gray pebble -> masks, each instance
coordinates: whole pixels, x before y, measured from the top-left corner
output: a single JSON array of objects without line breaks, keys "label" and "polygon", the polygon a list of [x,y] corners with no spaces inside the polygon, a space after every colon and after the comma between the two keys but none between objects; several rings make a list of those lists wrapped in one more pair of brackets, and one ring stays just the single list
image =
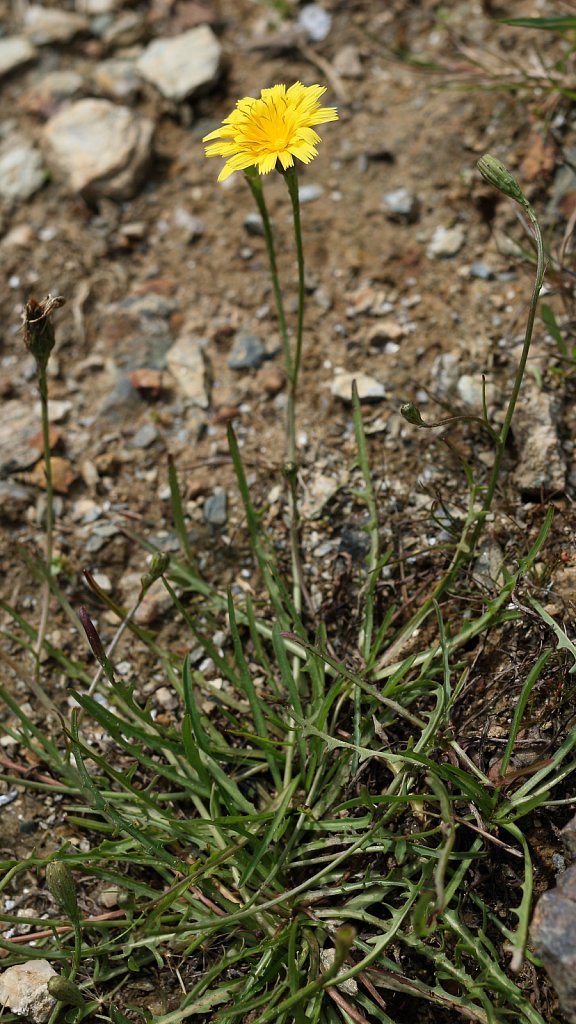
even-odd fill
[{"label": "gray pebble", "polygon": [[224,526],[227,521],[227,492],[223,487],[219,487],[214,490],[213,494],[206,498],[203,511],[206,522],[214,526]]},{"label": "gray pebble", "polygon": [[407,223],[413,223],[417,221],[420,210],[420,204],[416,195],[403,186],[385,194],[383,198],[384,206],[387,217],[393,221],[403,221]]},{"label": "gray pebble", "polygon": [[322,196],[324,191],[321,185],[310,184],[308,185],[304,185],[299,188],[299,195],[300,203],[303,204],[314,201]]},{"label": "gray pebble", "polygon": [[259,368],[267,357],[266,350],[263,343],[257,336],[246,333],[241,333],[236,336],[228,361],[229,368],[236,370],[255,369]]},{"label": "gray pebble", "polygon": [[146,448],[152,445],[158,438],[158,431],[152,423],[144,423],[138,430],[131,441],[130,446],[136,448]]}]

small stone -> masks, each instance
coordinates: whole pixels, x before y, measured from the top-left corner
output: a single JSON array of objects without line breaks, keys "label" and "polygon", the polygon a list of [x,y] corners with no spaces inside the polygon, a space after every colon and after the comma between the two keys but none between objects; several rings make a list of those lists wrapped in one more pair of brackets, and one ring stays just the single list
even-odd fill
[{"label": "small stone", "polygon": [[326,505],[336,494],[342,485],[342,481],[338,478],[324,473],[315,473],[311,479],[307,480],[301,507],[302,516],[307,520],[318,518]]},{"label": "small stone", "polygon": [[257,212],[251,212],[246,215],[243,222],[243,226],[248,235],[252,237],[264,236],[264,228],[262,218]]},{"label": "small stone", "polygon": [[363,71],[358,48],[352,44],[348,44],[338,50],[332,63],[335,71],[340,77],[350,79],[359,79],[363,77]]},{"label": "small stone", "polygon": [[98,903],[106,909],[112,909],[118,905],[121,893],[121,889],[117,886],[110,883],[100,894],[98,898]]},{"label": "small stone", "polygon": [[246,333],[240,333],[236,336],[228,361],[228,367],[235,370],[258,369],[267,357],[267,353],[263,343],[257,336]]},{"label": "small stone", "polygon": [[162,686],[155,690],[153,696],[157,704],[158,704],[165,710],[173,710],[178,706],[179,702],[178,696],[173,690],[166,686]]},{"label": "small stone", "polygon": [[183,231],[184,237],[184,241],[189,244],[202,237],[204,233],[204,222],[197,216],[191,213],[182,207],[179,207],[174,210],[173,217],[173,222],[175,227]]},{"label": "small stone", "polygon": [[[68,459],[57,456],[52,456],[51,462],[52,485],[55,492],[59,494],[67,494],[70,488],[77,478],[77,474],[73,464]],[[40,461],[29,474],[27,478],[29,482],[37,486],[43,490],[46,490],[46,476],[44,462]]]},{"label": "small stone", "polygon": [[103,40],[107,46],[116,48],[133,46],[141,41],[144,36],[146,29],[146,24],[144,19],[140,13],[135,11],[127,11],[114,20],[111,24],[106,27],[103,32]]},{"label": "small stone", "polygon": [[17,36],[8,36],[0,40],[0,78],[17,68],[35,59],[37,53],[35,48],[26,37]]},{"label": "small stone", "polygon": [[565,490],[567,469],[558,434],[558,426],[560,419],[558,404],[554,397],[534,387],[522,392],[516,408],[513,429],[515,442],[518,453],[518,465],[514,473],[514,480],[524,499],[540,500],[541,496],[556,493],[561,494]]},{"label": "small stone", "polygon": [[362,372],[355,373],[339,370],[331,383],[331,394],[348,403],[352,403],[352,385],[355,380],[360,401],[369,402],[375,402],[383,400],[386,396],[384,386],[374,378]]},{"label": "small stone", "polygon": [[[63,400],[49,399],[49,410],[50,420],[52,424],[60,423],[66,420],[73,408],[73,404],[70,400],[64,399]],[[34,403],[34,411],[39,421],[41,414],[41,402]]]},{"label": "small stone", "polygon": [[270,365],[261,367],[256,374],[255,381],[256,387],[262,392],[270,397],[272,397],[279,393],[283,388],[285,383],[285,376],[283,370],[278,366]]},{"label": "small stone", "polygon": [[371,346],[380,347],[385,347],[387,343],[398,341],[403,338],[405,334],[405,330],[400,324],[393,320],[388,319],[378,320],[375,325],[370,328],[368,334],[368,341]]},{"label": "small stone", "polygon": [[485,397],[488,408],[493,408],[496,402],[497,394],[496,390],[493,384],[488,383],[484,385],[480,375],[462,374],[457,381],[456,389],[459,397],[463,404],[469,408],[477,412],[481,412],[483,407],[483,393],[485,393]]},{"label": "small stone", "polygon": [[385,213],[389,220],[396,222],[415,223],[418,219],[420,211],[420,203],[417,196],[407,188],[401,187],[385,194],[383,198]]},{"label": "small stone", "polygon": [[146,398],[153,400],[158,398],[162,389],[163,374],[160,370],[147,368],[142,368],[132,371],[129,375],[129,380],[132,386]]},{"label": "small stone", "polygon": [[0,976],[0,1006],[9,1008],[13,1013],[26,1017],[34,1024],[46,1024],[57,1001],[48,993],[47,983],[58,974],[47,960],[38,959],[8,968]]},{"label": "small stone", "polygon": [[214,526],[224,526],[227,521],[227,493],[224,487],[218,487],[214,489],[213,494],[207,497],[205,501],[203,511],[206,522]]},{"label": "small stone", "polygon": [[86,18],[77,13],[55,8],[47,8],[39,4],[31,4],[25,9],[24,24],[24,31],[28,38],[36,45],[43,45],[53,43],[66,43],[80,33],[87,33],[89,29],[89,23]]},{"label": "small stone", "polygon": [[207,340],[188,333],[183,333],[172,346],[166,354],[166,361],[168,369],[174,378],[180,390],[196,405],[203,409],[208,408],[210,402],[207,382],[206,367],[203,348]]},{"label": "small stone", "polygon": [[81,93],[84,87],[84,77],[73,70],[62,70],[43,74],[40,78],[20,99],[20,106],[27,112],[46,118],[52,116],[65,101],[75,98]]},{"label": "small stone", "polygon": [[3,198],[11,200],[26,200],[44,185],[47,175],[40,153],[34,146],[26,142],[15,145],[13,143],[3,145],[0,150],[0,194]]},{"label": "small stone", "polygon": [[54,172],[65,179],[72,190],[90,196],[107,196],[114,199],[126,199],[132,197],[141,181],[150,158],[154,125],[150,119],[132,113],[127,107],[116,105],[105,99],[81,99],[54,116],[44,127],[44,144],[47,158]]},{"label": "small stone", "polygon": [[136,69],[134,61],[117,59],[110,59],[97,64],[92,73],[92,80],[99,91],[107,97],[130,105],[135,101],[139,94],[142,84],[142,80]]},{"label": "small stone", "polygon": [[175,37],[167,38],[159,38],[151,42],[137,62],[138,69],[144,78],[152,84],[168,99],[178,102],[187,98],[215,81],[220,70],[222,48],[217,38],[208,25],[202,25]]},{"label": "small stone", "polygon": [[106,593],[112,593],[112,583],[110,579],[106,574],[99,572],[92,573],[92,577],[99,588]]},{"label": "small stone", "polygon": [[133,437],[130,443],[130,447],[143,449],[149,447],[157,441],[159,436],[156,427],[151,423],[146,423],[141,426]]},{"label": "small stone", "polygon": [[161,580],[156,580],[149,588],[146,592],[141,603],[134,614],[134,620],[136,624],[143,626],[150,626],[169,610],[172,606],[172,599]]},{"label": "small stone", "polygon": [[4,480],[0,482],[0,521],[18,524],[22,522],[22,518],[26,510],[31,505],[31,498],[30,491],[25,487],[17,482]]},{"label": "small stone", "polygon": [[332,26],[332,18],[331,14],[317,3],[310,3],[301,8],[299,12],[297,22],[298,26],[304,30],[312,42],[320,42],[327,38]]},{"label": "small stone", "polygon": [[76,0],[75,5],[76,9],[79,13],[91,16],[113,13],[121,4],[121,0]]},{"label": "small stone", "polygon": [[[562,837],[567,847],[570,851],[573,857],[576,857],[576,817],[575,815],[562,830]],[[556,579],[554,579],[554,586],[556,583]]]},{"label": "small stone", "polygon": [[438,226],[435,230],[427,249],[427,254],[429,258],[449,258],[457,254],[461,249],[465,241],[465,233],[462,227],[458,226],[451,228],[446,228],[443,226]]},{"label": "small stone", "polygon": [[14,227],[6,234],[2,240],[2,245],[6,247],[16,246],[26,248],[30,246],[34,243],[36,236],[32,227],[28,224],[21,224]]},{"label": "small stone", "polygon": [[312,184],[299,186],[299,198],[301,205],[315,201],[323,195],[324,191],[323,186]]},{"label": "small stone", "polygon": [[470,267],[470,276],[483,280],[493,280],[495,276],[494,272],[487,264],[482,261],[475,261]]}]

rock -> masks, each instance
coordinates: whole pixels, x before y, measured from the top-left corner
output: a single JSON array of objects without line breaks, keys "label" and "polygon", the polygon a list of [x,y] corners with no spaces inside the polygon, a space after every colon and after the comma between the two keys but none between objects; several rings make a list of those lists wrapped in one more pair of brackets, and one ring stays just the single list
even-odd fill
[{"label": "rock", "polygon": [[162,372],[156,369],[144,368],[140,368],[129,373],[129,380],[132,386],[146,398],[153,400],[157,399],[161,393],[163,380]]},{"label": "rock", "polygon": [[119,901],[122,891],[119,886],[109,884],[100,894],[98,897],[98,903],[106,909],[110,910],[119,905]]},{"label": "rock", "polygon": [[393,320],[389,319],[377,320],[377,323],[369,329],[367,340],[371,346],[380,347],[384,347],[390,342],[396,342],[403,338],[405,334],[405,330],[400,324]]},{"label": "rock", "polygon": [[34,464],[38,459],[38,450],[35,444],[35,437],[39,428],[39,420],[30,404],[24,401],[11,400],[2,402],[2,415],[0,419],[0,475],[8,475],[16,471],[26,469]]},{"label": "rock", "polygon": [[383,198],[383,202],[386,215],[390,221],[398,222],[415,223],[418,219],[420,211],[420,203],[417,196],[407,188],[401,187],[385,194]]},{"label": "rock", "polygon": [[487,264],[482,261],[475,261],[470,268],[470,276],[483,280],[493,280],[495,276],[494,272]]},{"label": "rock", "polygon": [[83,15],[58,8],[47,8],[39,4],[32,4],[26,7],[24,18],[24,31],[27,37],[36,45],[43,45],[53,43],[66,43],[80,33],[87,33],[89,29],[89,22]]},{"label": "rock", "polygon": [[553,493],[562,493],[565,489],[567,468],[557,431],[559,420],[559,410],[555,398],[532,386],[522,393],[517,405],[512,429],[518,453],[518,465],[514,474],[514,481],[524,498],[539,500],[541,496]]},{"label": "rock", "polygon": [[340,77],[350,79],[359,79],[363,77],[363,72],[358,49],[352,44],[348,44],[338,50],[332,62],[333,68]]},{"label": "rock", "polygon": [[0,976],[0,1005],[3,1009],[7,1007],[14,1013],[26,1017],[35,1024],[46,1024],[57,1001],[48,993],[47,983],[50,979],[58,975],[47,960],[38,959],[8,968]]},{"label": "rock", "polygon": [[435,230],[427,249],[427,254],[429,258],[449,258],[457,254],[463,246],[465,239],[465,234],[463,228],[459,226],[451,228],[446,228],[443,226],[438,226]]},{"label": "rock", "polygon": [[104,99],[82,99],[55,115],[44,127],[44,142],[47,159],[55,173],[66,180],[72,191],[81,193],[87,197],[106,196],[115,199],[126,199],[133,196],[144,175],[150,157],[154,125],[150,119],[132,113],[127,107],[116,105]]},{"label": "rock", "polygon": [[[70,488],[77,478],[77,474],[73,464],[68,459],[58,456],[52,456],[51,461],[52,485],[55,492],[59,494],[67,494]],[[43,460],[35,465],[33,469],[28,475],[28,481],[46,491],[46,474]]]},{"label": "rock", "polygon": [[206,522],[214,526],[224,526],[227,521],[227,493],[224,487],[217,487],[212,494],[205,499],[203,511]]},{"label": "rock", "polygon": [[10,142],[3,145],[0,149],[0,195],[4,198],[10,200],[23,200],[27,199],[40,189],[45,182],[47,175],[40,152],[32,145],[24,140],[15,142],[13,137]]},{"label": "rock", "polygon": [[228,367],[235,370],[258,369],[267,357],[267,353],[263,343],[257,336],[246,333],[240,333],[236,336],[228,361]]},{"label": "rock", "polygon": [[173,217],[174,226],[182,231],[184,235],[184,241],[189,244],[200,238],[204,233],[204,222],[198,217],[182,207],[178,207],[174,210]]},{"label": "rock", "polygon": [[6,247],[10,247],[14,246],[27,248],[34,243],[36,239],[36,235],[31,225],[25,223],[14,226],[2,239],[1,244]]},{"label": "rock", "polygon": [[84,78],[78,72],[62,70],[50,72],[42,75],[39,80],[20,98],[20,106],[27,112],[46,118],[54,115],[63,102],[78,97],[84,87]]},{"label": "rock", "polygon": [[299,186],[299,199],[301,204],[305,204],[314,201],[322,196],[324,192],[323,186],[312,184],[307,184]]},{"label": "rock", "polygon": [[501,546],[495,541],[487,539],[480,543],[475,561],[473,574],[475,579],[490,592],[494,592],[502,586],[504,581],[502,571],[505,564],[504,556]]},{"label": "rock", "polygon": [[151,42],[138,60],[137,67],[142,76],[159,90],[166,98],[177,102],[185,99],[216,80],[220,69],[222,50],[220,43],[211,29],[205,24],[175,37],[157,39]]},{"label": "rock", "polygon": [[248,235],[252,237],[264,237],[264,230],[262,218],[258,212],[251,212],[246,215],[243,222],[243,226]]},{"label": "rock", "polygon": [[352,403],[352,385],[355,380],[360,401],[375,402],[380,401],[385,398],[385,390],[383,385],[374,378],[362,372],[357,373],[338,370],[331,384],[331,394],[348,403]]},{"label": "rock", "polygon": [[139,43],[144,37],[146,30],[146,22],[140,13],[133,11],[127,11],[114,20],[111,24],[106,27],[103,33],[103,41],[110,47],[128,47]]},{"label": "rock", "polygon": [[151,423],[144,423],[137,431],[130,442],[130,447],[142,449],[148,448],[158,440],[159,435],[155,426]]},{"label": "rock", "polygon": [[[562,830],[562,837],[567,847],[570,851],[573,857],[576,857],[576,817],[575,815]],[[557,580],[554,577],[554,586]]]},{"label": "rock", "polygon": [[12,523],[19,525],[22,521],[25,512],[32,502],[30,492],[27,488],[16,482],[4,480],[0,482],[0,521]]},{"label": "rock", "polygon": [[555,988],[564,1014],[569,1022],[576,1023],[576,865],[559,875],[557,887],[541,896],[536,907],[531,926],[531,939],[537,955],[541,958]]},{"label": "rock", "polygon": [[75,5],[77,12],[91,16],[113,13],[121,4],[122,0],[76,0]]},{"label": "rock", "polygon": [[496,402],[497,394],[496,390],[493,384],[487,383],[484,387],[481,375],[463,374],[457,379],[456,390],[459,397],[463,404],[476,412],[481,413],[483,406],[483,390],[485,390],[486,403],[489,409],[493,408]]},{"label": "rock", "polygon": [[110,59],[97,64],[92,73],[92,79],[95,86],[104,96],[131,105],[136,99],[141,89],[142,80],[136,69],[134,61],[117,59]]},{"label": "rock", "polygon": [[255,384],[258,390],[270,397],[272,397],[279,393],[283,388],[285,383],[285,375],[283,371],[279,366],[270,365],[261,367],[258,371],[255,378]]},{"label": "rock", "polygon": [[35,48],[26,37],[16,36],[8,36],[0,40],[0,77],[4,76],[17,68],[35,59],[37,52]]},{"label": "rock", "polygon": [[327,37],[331,29],[332,23],[332,18],[331,14],[317,3],[310,3],[302,7],[299,12],[297,22],[298,26],[304,30],[312,42],[321,42]]},{"label": "rock", "polygon": [[134,620],[137,625],[146,626],[151,625],[164,614],[169,611],[172,606],[172,599],[161,580],[157,579],[149,588],[146,592],[141,603],[134,614]]},{"label": "rock", "polygon": [[304,519],[308,520],[318,518],[326,505],[335,495],[342,485],[342,481],[337,477],[319,472],[306,481],[306,486],[301,504],[301,513]]},{"label": "rock", "polygon": [[153,695],[156,702],[158,704],[165,710],[174,710],[179,704],[179,698],[175,691],[166,686],[162,686],[155,690]]},{"label": "rock", "polygon": [[203,348],[207,340],[188,333],[183,333],[169,350],[166,356],[167,367],[174,378],[180,390],[196,405],[203,409],[208,408],[210,402],[206,376],[206,367]]}]

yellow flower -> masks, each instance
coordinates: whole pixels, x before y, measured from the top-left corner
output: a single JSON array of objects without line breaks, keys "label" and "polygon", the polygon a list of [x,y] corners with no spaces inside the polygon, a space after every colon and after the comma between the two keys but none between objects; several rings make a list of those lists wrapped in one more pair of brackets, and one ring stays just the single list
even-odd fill
[{"label": "yellow flower", "polygon": [[317,154],[316,146],[322,140],[312,126],[339,119],[335,108],[319,106],[319,101],[326,89],[319,85],[305,86],[297,82],[288,88],[281,84],[262,90],[259,98],[246,97],[238,101],[235,109],[224,121],[222,126],[205,137],[202,141],[212,143],[206,147],[206,157],[217,156],[228,158],[217,180],[223,181],[235,171],[255,166],[260,174],[266,174],[275,168],[278,159],[284,170],[294,165],[294,157],[308,164]]}]

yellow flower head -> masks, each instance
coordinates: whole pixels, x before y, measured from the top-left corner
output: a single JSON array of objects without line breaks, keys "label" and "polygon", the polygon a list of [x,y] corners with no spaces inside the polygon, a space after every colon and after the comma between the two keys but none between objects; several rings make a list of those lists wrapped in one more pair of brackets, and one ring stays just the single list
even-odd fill
[{"label": "yellow flower head", "polygon": [[206,157],[217,156],[228,158],[217,180],[223,181],[235,171],[255,166],[260,174],[266,174],[275,168],[278,159],[284,170],[294,165],[294,157],[308,164],[317,154],[316,146],[321,141],[313,126],[338,119],[337,109],[318,105],[320,98],[326,90],[320,85],[305,86],[297,82],[288,88],[281,84],[262,90],[259,98],[246,97],[238,101],[235,109],[223,122],[222,126],[206,136],[202,141],[211,143],[206,148]]}]

